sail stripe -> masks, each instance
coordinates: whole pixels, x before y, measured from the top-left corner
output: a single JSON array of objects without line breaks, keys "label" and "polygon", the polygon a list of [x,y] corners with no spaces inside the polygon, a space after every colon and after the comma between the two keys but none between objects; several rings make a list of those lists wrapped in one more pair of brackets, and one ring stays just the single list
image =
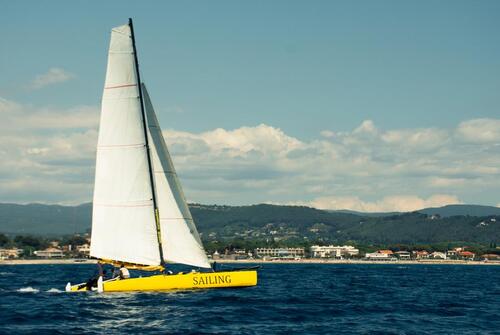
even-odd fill
[{"label": "sail stripe", "polygon": [[105,87],[104,89],[114,89],[118,88],[131,87],[137,86],[137,84],[126,84],[122,85],[118,85],[116,86]]},{"label": "sail stripe", "polygon": [[121,26],[113,28],[112,29],[112,33],[116,33],[124,35],[128,37],[131,37],[130,30],[127,30],[123,28],[125,27],[129,27],[128,25]]},{"label": "sail stripe", "polygon": [[96,206],[107,207],[152,207],[152,204],[130,205],[112,204],[95,204]]},{"label": "sail stripe", "polygon": [[176,220],[181,220],[179,219],[186,220],[191,220],[191,218],[187,217],[173,217],[169,218],[161,218],[160,221]]},{"label": "sail stripe", "polygon": [[139,143],[137,144],[126,144],[120,145],[122,144],[110,145],[98,145],[97,148],[99,149],[114,148],[118,147],[127,148],[131,148],[145,146],[145,144],[143,143]]}]

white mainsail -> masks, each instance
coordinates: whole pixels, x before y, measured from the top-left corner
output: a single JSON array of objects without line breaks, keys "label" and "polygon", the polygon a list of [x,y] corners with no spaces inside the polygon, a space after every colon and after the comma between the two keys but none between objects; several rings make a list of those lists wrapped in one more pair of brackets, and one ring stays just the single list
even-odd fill
[{"label": "white mainsail", "polygon": [[97,151],[90,255],[97,258],[148,265],[156,265],[161,264],[156,230],[152,190],[148,161],[137,75],[131,29],[128,24],[112,29],[105,85],[103,96],[99,134]]},{"label": "white mainsail", "polygon": [[154,176],[157,204],[159,212],[163,255],[166,262],[178,263],[207,268],[211,267],[210,266],[201,241],[188,207],[178,178],[160,128],[148,93],[144,84],[142,86],[146,115],[150,138],[149,143],[151,153]]}]

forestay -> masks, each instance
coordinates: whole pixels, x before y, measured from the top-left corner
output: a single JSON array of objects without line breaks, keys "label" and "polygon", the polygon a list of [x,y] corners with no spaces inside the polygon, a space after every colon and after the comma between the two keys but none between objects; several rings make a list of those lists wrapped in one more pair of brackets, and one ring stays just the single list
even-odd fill
[{"label": "forestay", "polygon": [[130,26],[124,25],[112,29],[105,85],[102,102],[102,107],[97,152],[92,224],[91,250],[89,254],[93,257],[146,265],[159,265],[160,261],[152,197],[152,187],[150,179],[141,108]]},{"label": "forestay", "polygon": [[149,144],[151,149],[151,153],[155,184],[156,193],[160,219],[162,247],[165,261],[173,263],[178,263],[207,268],[211,267],[210,266],[203,247],[198,233],[189,210],[178,178],[176,173],[150,99],[144,84],[143,87],[143,92],[146,114],[150,137]]}]

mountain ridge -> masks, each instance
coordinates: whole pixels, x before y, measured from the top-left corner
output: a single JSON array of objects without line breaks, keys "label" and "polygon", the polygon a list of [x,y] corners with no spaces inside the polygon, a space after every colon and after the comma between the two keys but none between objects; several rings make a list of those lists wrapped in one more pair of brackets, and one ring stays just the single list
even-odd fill
[{"label": "mountain ridge", "polygon": [[[306,241],[322,241],[326,243],[342,243],[342,241],[360,241],[364,243],[422,243],[454,241],[462,241],[480,243],[489,243],[493,241],[500,241],[500,208],[489,206],[467,205],[457,205],[425,209],[416,212],[398,213],[356,213],[341,211],[328,211],[302,206],[287,206],[264,204],[240,206],[190,204],[191,213],[204,240],[215,241],[234,239],[288,241],[299,243]],[[87,232],[90,228],[92,204],[86,203],[74,206],[35,204],[0,204],[0,232],[12,235],[26,234],[39,235],[63,235]],[[467,214],[457,216],[456,213]]]}]

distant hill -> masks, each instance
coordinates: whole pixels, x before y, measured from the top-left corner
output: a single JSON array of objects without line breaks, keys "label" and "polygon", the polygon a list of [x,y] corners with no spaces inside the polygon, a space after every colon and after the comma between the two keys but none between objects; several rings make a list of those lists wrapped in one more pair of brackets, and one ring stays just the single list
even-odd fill
[{"label": "distant hill", "polygon": [[401,212],[362,212],[351,210],[327,210],[328,212],[335,213],[344,213],[353,214],[358,216],[369,217],[381,217],[395,215],[399,215],[403,213]]},{"label": "distant hill", "polygon": [[[237,238],[246,240],[285,241],[300,243],[307,241],[321,241],[325,243],[342,243],[346,241],[355,241],[368,244],[373,243],[387,244],[392,243],[435,243],[457,241],[487,243],[500,240],[500,213],[496,207],[466,205],[448,206],[411,213],[369,214],[340,211],[325,211],[307,207],[293,206],[281,206],[264,204],[249,206],[227,206],[191,204],[190,208],[198,228],[205,241],[219,241]],[[91,214],[91,203],[77,206],[67,206],[32,204],[28,205],[0,204],[0,233],[56,235],[80,233],[90,230]]]},{"label": "distant hill", "polygon": [[91,202],[75,206],[48,205],[42,204],[29,204],[25,205],[13,204],[0,204],[0,232],[11,234],[30,234],[53,235],[60,235],[86,232],[90,227],[92,206]]},{"label": "distant hill", "polygon": [[492,206],[472,205],[446,205],[446,206],[435,208],[428,208],[418,211],[422,213],[429,215],[440,215],[441,217],[460,216],[474,216],[478,217],[496,215],[500,215],[500,208]]},{"label": "distant hill", "polygon": [[[447,205],[442,207],[428,208],[416,211],[428,215],[440,215],[441,217],[460,216],[474,216],[479,217],[493,215],[500,215],[500,207],[477,205],[469,205],[458,204],[454,205]],[[328,210],[329,212],[346,213],[352,214],[360,216],[371,217],[381,217],[405,214],[401,212],[362,212],[350,210]]]},{"label": "distant hill", "polygon": [[238,207],[222,206],[191,205],[192,214],[205,240],[222,240],[236,237],[244,239],[264,239],[303,241],[320,241],[326,243],[342,243],[346,241],[355,241],[367,244],[376,243],[384,244],[397,243],[436,243],[458,241],[468,242],[487,243],[494,241],[500,241],[500,216],[475,217],[471,216],[434,217],[418,212],[381,216],[365,216],[342,212],[334,212],[305,207],[259,205]]}]

